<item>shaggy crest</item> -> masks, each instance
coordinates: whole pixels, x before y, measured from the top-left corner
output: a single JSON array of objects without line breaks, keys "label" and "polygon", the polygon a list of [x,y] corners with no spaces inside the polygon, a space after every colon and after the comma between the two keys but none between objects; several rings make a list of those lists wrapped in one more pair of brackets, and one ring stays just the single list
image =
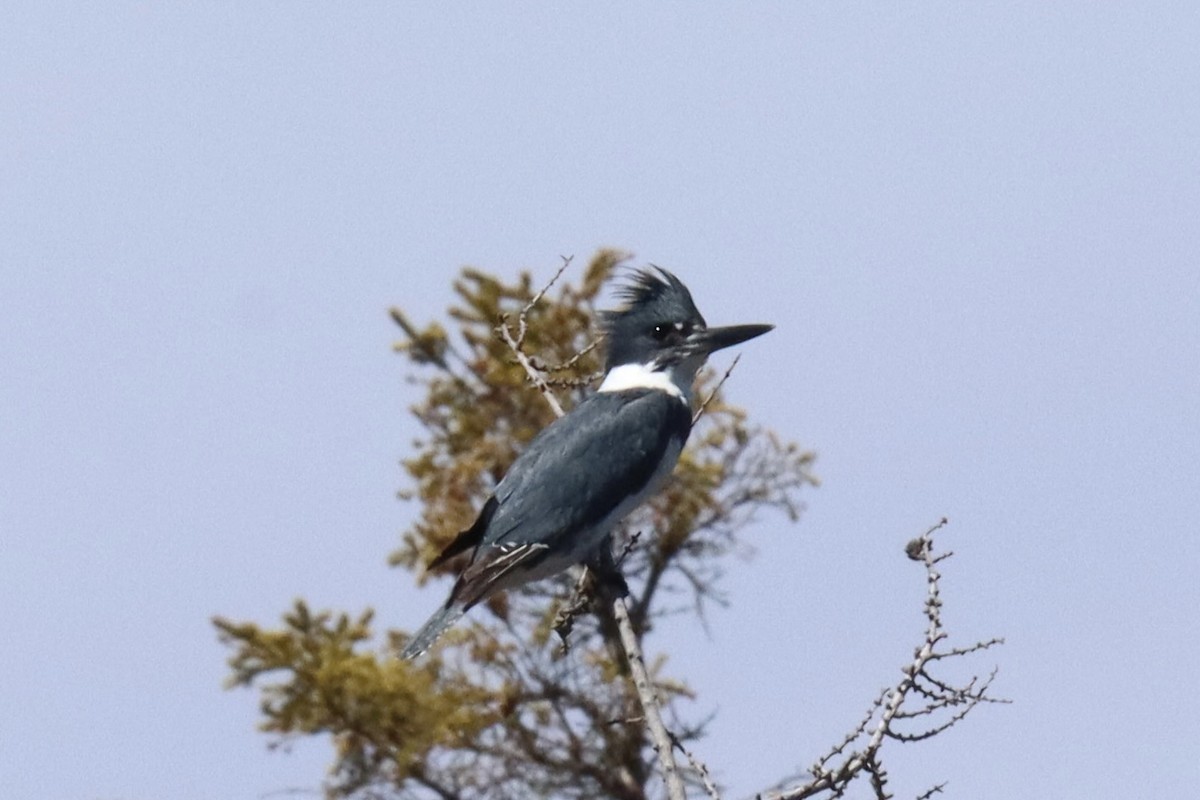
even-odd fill
[{"label": "shaggy crest", "polygon": [[602,327],[609,335],[626,319],[635,312],[648,318],[667,320],[693,315],[702,318],[693,301],[689,290],[672,272],[652,264],[652,268],[633,270],[631,281],[616,290],[616,296],[624,304],[619,309],[601,312]]},{"label": "shaggy crest", "polygon": [[705,321],[695,305],[688,289],[676,276],[667,270],[656,266],[651,269],[639,269],[634,271],[630,282],[617,290],[616,295],[624,304],[616,310],[601,312],[600,322],[609,344],[606,370],[629,360],[630,353],[646,346],[655,327],[662,325],[686,324],[690,327],[705,328]]}]

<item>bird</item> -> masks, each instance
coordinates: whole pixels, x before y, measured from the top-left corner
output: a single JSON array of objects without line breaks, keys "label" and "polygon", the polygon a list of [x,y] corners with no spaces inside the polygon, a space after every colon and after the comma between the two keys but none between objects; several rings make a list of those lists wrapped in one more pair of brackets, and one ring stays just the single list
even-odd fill
[{"label": "bird", "polygon": [[556,574],[581,563],[591,567],[605,584],[624,594],[629,591],[613,559],[610,533],[621,520],[658,491],[674,469],[693,425],[693,385],[698,371],[711,353],[772,331],[774,326],[760,323],[709,328],[684,283],[666,268],[635,269],[631,280],[616,291],[621,307],[599,314],[607,349],[604,376],[598,389],[537,434],[501,478],[475,521],[427,565],[430,571],[469,551],[469,561],[458,577],[446,601],[410,639],[400,657],[411,660],[422,654],[473,606],[499,592]]}]

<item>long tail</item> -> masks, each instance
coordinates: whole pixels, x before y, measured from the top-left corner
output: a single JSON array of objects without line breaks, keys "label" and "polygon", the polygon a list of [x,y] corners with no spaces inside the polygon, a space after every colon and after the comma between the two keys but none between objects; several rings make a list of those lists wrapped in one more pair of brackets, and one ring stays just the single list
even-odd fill
[{"label": "long tail", "polygon": [[437,611],[422,627],[414,636],[401,653],[402,658],[411,660],[422,654],[451,626],[464,615],[466,609],[462,604],[453,602]]}]

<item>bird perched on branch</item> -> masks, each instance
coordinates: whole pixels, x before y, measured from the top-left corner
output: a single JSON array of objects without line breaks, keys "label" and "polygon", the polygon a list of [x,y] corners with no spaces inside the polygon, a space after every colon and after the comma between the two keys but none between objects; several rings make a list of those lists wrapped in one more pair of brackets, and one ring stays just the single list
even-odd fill
[{"label": "bird perched on branch", "polygon": [[674,468],[691,429],[693,384],[697,373],[711,353],[766,333],[774,326],[758,324],[708,328],[685,285],[667,269],[637,270],[631,283],[620,290],[621,308],[601,314],[608,347],[604,379],[598,390],[540,432],[514,462],[483,507],[476,521],[429,564],[431,569],[468,550],[472,554],[445,603],[411,639],[401,654],[406,659],[416,658],[471,607],[499,591],[553,575],[577,564],[587,564],[605,581],[625,591],[624,582],[613,560],[609,535],[614,526],[657,491]]}]

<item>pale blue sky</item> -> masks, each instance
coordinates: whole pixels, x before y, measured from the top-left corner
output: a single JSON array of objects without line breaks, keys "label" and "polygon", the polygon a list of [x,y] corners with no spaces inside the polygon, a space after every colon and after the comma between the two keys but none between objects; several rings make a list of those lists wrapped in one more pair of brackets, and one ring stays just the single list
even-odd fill
[{"label": "pale blue sky", "polygon": [[733,606],[712,613],[710,636],[692,624],[662,625],[649,640],[699,692],[693,717],[719,712],[698,751],[737,798],[807,764],[855,722],[878,689],[894,680],[920,634],[921,574],[901,556],[902,543],[945,514],[953,524],[940,540],[960,553],[946,568],[947,624],[960,643],[1003,634],[1010,644],[975,663],[1002,666],[996,689],[1017,703],[983,710],[952,735],[892,752],[890,770],[901,798],[946,779],[949,797],[1184,797],[1200,782],[1195,676],[1200,668],[1200,477],[1200,12],[1194,3],[791,4],[420,7],[385,4],[62,4],[8,3],[0,32],[0,595],[8,617],[0,664],[0,784],[13,800],[229,800],[319,784],[331,753],[322,741],[268,753],[252,693],[221,691],[225,656],[208,622],[214,612],[271,624],[296,596],[344,610],[375,606],[383,624],[415,628],[446,589],[421,590],[383,561],[415,510],[394,500],[414,425],[386,307],[398,303],[419,319],[440,313],[459,265],[551,275],[560,255],[616,245],[679,272],[711,323],[775,322],[777,331],[747,346],[729,392],[759,420],[818,451],[822,479],[798,527],[767,518],[749,534],[758,556],[736,564],[727,584]]}]

